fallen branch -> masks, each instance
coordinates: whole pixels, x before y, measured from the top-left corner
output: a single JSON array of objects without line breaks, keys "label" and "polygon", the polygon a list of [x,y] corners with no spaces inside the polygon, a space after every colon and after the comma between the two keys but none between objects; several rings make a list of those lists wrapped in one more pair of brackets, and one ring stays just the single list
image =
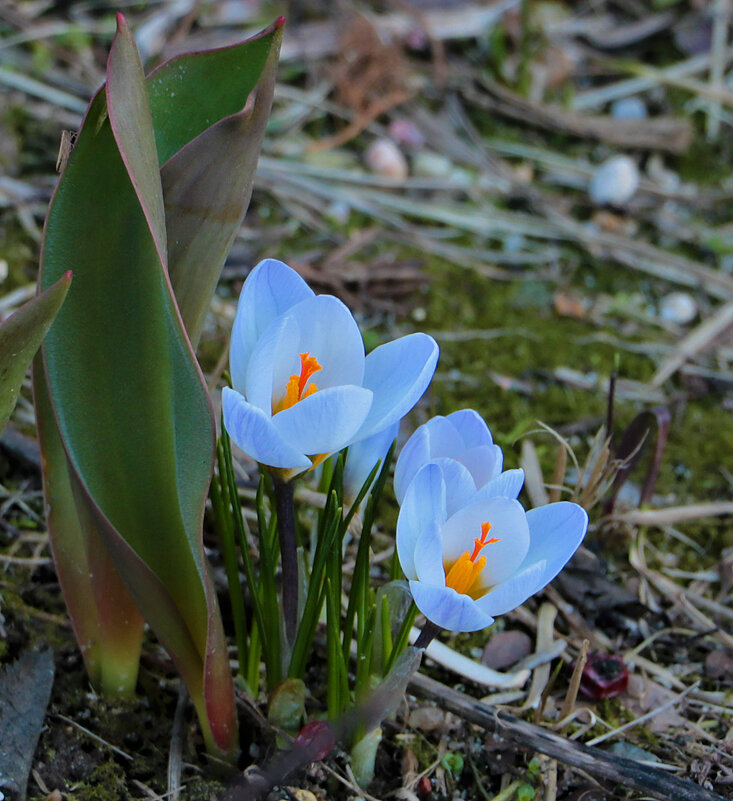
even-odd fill
[{"label": "fallen branch", "polygon": [[418,695],[433,700],[440,706],[520,747],[545,754],[569,766],[583,770],[589,774],[642,792],[647,796],[666,801],[726,801],[723,797],[698,786],[691,782],[671,776],[659,769],[566,739],[543,728],[526,722],[507,714],[499,713],[479,701],[418,673],[411,680],[408,689]]},{"label": "fallen branch", "polygon": [[679,153],[687,152],[692,140],[692,128],[689,120],[666,117],[658,117],[640,120],[619,120],[606,115],[585,115],[529,100],[497,83],[481,78],[482,93],[465,85],[461,91],[473,104],[527,124],[583,138],[596,139],[627,148],[657,150]]},{"label": "fallen branch", "polygon": [[681,340],[674,352],[669,355],[659,366],[651,381],[652,386],[659,387],[689,359],[693,357],[706,348],[717,339],[725,334],[727,330],[733,327],[733,300],[724,305]]},{"label": "fallen branch", "polygon": [[733,515],[733,502],[727,501],[721,501],[655,509],[634,509],[614,514],[611,519],[639,526],[654,526],[673,525],[690,520],[694,520],[706,517]]}]

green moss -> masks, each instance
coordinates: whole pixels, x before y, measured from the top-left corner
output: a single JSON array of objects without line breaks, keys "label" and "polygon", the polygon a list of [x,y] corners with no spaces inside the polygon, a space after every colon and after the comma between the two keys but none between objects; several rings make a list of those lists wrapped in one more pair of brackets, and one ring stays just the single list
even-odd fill
[{"label": "green moss", "polygon": [[221,783],[196,776],[182,787],[181,796],[182,801],[208,801],[219,796],[222,791],[222,787]]},{"label": "green moss", "polygon": [[[606,415],[606,392],[576,388],[552,378],[558,368],[570,368],[584,376],[593,374],[602,383],[615,367],[619,352],[610,344],[588,341],[599,333],[599,327],[589,320],[558,317],[553,308],[551,285],[490,281],[471,271],[435,259],[429,263],[433,282],[427,299],[425,328],[434,332],[442,347],[437,381],[433,383],[434,412],[444,414],[469,405],[484,415],[497,441],[507,449],[507,463],[515,464],[519,451],[514,440],[517,434],[535,428],[537,419],[555,428]],[[673,420],[658,486],[660,493],[675,492],[679,499],[721,498],[730,490],[721,468],[733,448],[733,424],[729,411],[721,409],[715,396],[692,400]],[[646,296],[657,286],[641,280],[629,270],[603,270],[604,291],[615,294],[639,291]],[[620,377],[643,382],[649,381],[657,365],[643,353],[622,353]],[[650,405],[616,399],[617,430],[622,431],[636,413]],[[544,467],[551,471],[555,445],[539,450]],[[583,288],[588,277],[583,269],[573,273],[571,287]],[[467,337],[455,342],[454,333],[464,331]],[[582,456],[584,443],[576,441]],[[441,341],[443,330],[449,335]]]},{"label": "green moss", "polygon": [[126,789],[125,770],[115,762],[109,761],[101,764],[94,769],[87,781],[73,789],[69,797],[77,801],[128,801],[130,797]]},{"label": "green moss", "polygon": [[666,470],[660,477],[658,487],[660,492],[673,492],[700,498],[715,498],[728,497],[730,486],[722,470],[733,452],[733,421],[729,410],[721,408],[718,399],[713,396],[695,400],[689,403],[675,419],[670,435],[665,455]]},{"label": "green moss", "polygon": [[724,136],[715,142],[709,142],[705,136],[694,136],[690,145],[686,152],[677,159],[676,167],[682,180],[693,182],[706,186],[719,184],[721,177],[727,176],[727,171],[720,168],[724,165],[728,165],[733,154],[730,142],[726,141]]}]

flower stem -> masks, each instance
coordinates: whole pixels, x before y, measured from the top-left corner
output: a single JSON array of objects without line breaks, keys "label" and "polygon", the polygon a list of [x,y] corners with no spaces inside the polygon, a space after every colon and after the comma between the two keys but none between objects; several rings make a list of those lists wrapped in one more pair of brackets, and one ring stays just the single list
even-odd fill
[{"label": "flower stem", "polygon": [[430,642],[443,630],[429,620],[427,620],[418,638],[414,643],[414,647],[418,649],[426,649]]},{"label": "flower stem", "polygon": [[291,644],[295,641],[297,623],[298,599],[298,582],[297,549],[295,527],[294,498],[294,483],[274,479],[275,498],[282,567],[282,591],[283,611],[287,641]]}]

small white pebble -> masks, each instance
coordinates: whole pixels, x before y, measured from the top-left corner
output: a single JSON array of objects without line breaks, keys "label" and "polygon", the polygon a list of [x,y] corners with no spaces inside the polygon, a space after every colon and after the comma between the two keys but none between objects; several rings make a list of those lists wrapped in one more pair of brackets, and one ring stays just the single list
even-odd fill
[{"label": "small white pebble", "polygon": [[414,156],[413,161],[413,169],[416,176],[428,178],[445,178],[449,177],[453,169],[453,165],[451,161],[444,156],[430,151],[421,151]]},{"label": "small white pebble", "polygon": [[662,320],[682,325],[692,322],[698,314],[698,308],[695,299],[687,293],[683,292],[672,292],[661,299],[659,313]]},{"label": "small white pebble", "polygon": [[525,238],[521,233],[513,232],[506,236],[503,242],[503,250],[507,253],[512,254],[516,254],[520,252],[524,249],[526,242]]},{"label": "small white pebble", "polygon": [[372,143],[366,151],[364,157],[365,164],[372,172],[385,177],[404,180],[408,174],[408,167],[406,158],[394,142],[388,139],[379,139]]},{"label": "small white pebble", "polygon": [[343,201],[337,200],[331,203],[326,210],[326,216],[335,223],[343,225],[347,223],[350,217],[351,211],[349,204]]},{"label": "small white pebble", "polygon": [[7,278],[9,270],[8,263],[5,259],[0,259],[0,282],[3,282]]},{"label": "small white pebble", "polygon": [[621,98],[615,101],[611,107],[611,114],[615,119],[624,120],[639,120],[644,119],[648,116],[647,109],[643,101],[638,96],[630,96],[632,97]]},{"label": "small white pebble", "polygon": [[595,204],[621,206],[625,204],[632,198],[638,187],[640,178],[638,169],[634,161],[629,156],[619,155],[609,159],[599,166],[591,180],[589,191],[591,198]]}]

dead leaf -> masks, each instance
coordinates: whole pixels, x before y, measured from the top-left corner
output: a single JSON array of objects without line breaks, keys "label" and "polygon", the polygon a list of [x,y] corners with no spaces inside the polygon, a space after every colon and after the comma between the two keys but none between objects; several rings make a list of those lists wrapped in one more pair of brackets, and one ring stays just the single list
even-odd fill
[{"label": "dead leaf", "polygon": [[591,305],[588,300],[577,293],[563,290],[557,290],[553,295],[553,303],[556,313],[565,317],[571,317],[577,319],[584,319]]},{"label": "dead leaf", "polygon": [[530,654],[532,650],[532,640],[526,633],[517,630],[501,632],[494,634],[485,646],[482,657],[482,662],[489,667],[496,670],[507,668]]},{"label": "dead leaf", "polygon": [[444,727],[446,713],[442,710],[433,706],[421,706],[411,711],[408,721],[409,725],[424,732],[435,731]]},{"label": "dead leaf", "polygon": [[54,673],[53,655],[50,650],[24,652],[15,662],[0,671],[0,771],[0,786],[10,791],[16,801],[24,801],[33,757],[40,733],[50,696]]},{"label": "dead leaf", "polygon": [[724,650],[714,650],[707,655],[704,666],[706,676],[710,678],[729,682],[733,681],[733,656],[730,651]]},{"label": "dead leaf", "polygon": [[[679,694],[660,685],[650,679],[637,674],[632,674],[629,678],[628,687],[626,693],[622,698],[625,706],[633,716],[638,717],[667,703],[678,696]],[[673,728],[687,728],[690,722],[676,710],[684,706],[685,701],[681,700],[677,707],[671,707],[648,719],[645,724],[649,731],[656,733],[661,733]]]}]

